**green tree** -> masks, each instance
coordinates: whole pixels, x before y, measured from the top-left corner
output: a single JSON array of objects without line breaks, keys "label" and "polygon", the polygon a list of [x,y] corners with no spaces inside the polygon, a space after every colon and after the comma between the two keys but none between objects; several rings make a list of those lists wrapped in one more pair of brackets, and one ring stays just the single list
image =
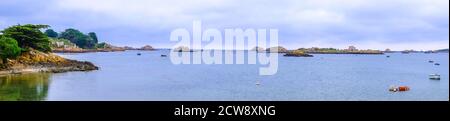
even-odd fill
[{"label": "green tree", "polygon": [[45,32],[45,34],[49,37],[54,38],[58,37],[58,33],[56,32],[52,29],[47,29]]},{"label": "green tree", "polygon": [[65,31],[60,34],[60,38],[68,39],[69,40],[73,43],[75,43],[78,47],[85,48],[91,48],[95,47],[95,41],[89,36],[84,34],[78,30],[70,28],[71,29],[66,29]]},{"label": "green tree", "polygon": [[96,48],[105,48],[107,44],[104,42],[96,44]]},{"label": "green tree", "polygon": [[7,37],[0,35],[0,58],[1,58],[3,63],[7,62],[6,59],[9,58],[14,58],[21,54],[21,49],[18,45],[18,42],[12,38]]},{"label": "green tree", "polygon": [[27,50],[30,48],[32,48],[40,51],[47,52],[51,51],[49,38],[42,32],[39,30],[42,29],[50,27],[47,25],[39,25],[27,24],[25,25],[17,25],[9,27],[2,31],[5,37],[9,37],[15,39],[18,43],[19,47],[20,47],[25,50]]},{"label": "green tree", "polygon": [[95,44],[99,43],[98,42],[98,39],[96,33],[94,32],[89,32],[88,35],[93,39]]}]

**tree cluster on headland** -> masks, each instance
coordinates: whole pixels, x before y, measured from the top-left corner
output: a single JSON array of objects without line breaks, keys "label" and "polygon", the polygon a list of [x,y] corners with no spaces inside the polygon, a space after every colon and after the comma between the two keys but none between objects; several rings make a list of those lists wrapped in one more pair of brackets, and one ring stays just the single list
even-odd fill
[{"label": "tree cluster on headland", "polygon": [[52,44],[52,51],[55,52],[81,53],[86,52],[101,52],[120,51],[124,51],[125,49],[121,47],[114,46],[110,44],[103,42],[99,43],[99,41],[96,33],[94,32],[90,32],[86,34],[85,34],[78,30],[73,28],[69,28],[60,33],[56,32],[52,29],[46,29],[45,34],[49,37]]},{"label": "tree cluster on headland", "polygon": [[70,28],[60,33],[56,32],[55,31],[51,29],[47,29],[45,32],[48,37],[49,37],[52,44],[52,50],[53,52],[64,53],[74,53],[97,52],[112,52],[116,51],[135,50],[155,50],[152,46],[148,45],[146,45],[140,48],[135,48],[127,46],[123,47],[115,46],[111,44],[104,42],[99,42],[97,35],[95,32],[90,32],[87,34],[85,34],[78,30],[76,29]]},{"label": "tree cluster on headland", "polygon": [[[64,38],[51,38],[59,36],[49,31],[43,32],[40,30],[49,28],[51,26],[45,25],[39,25],[27,24],[25,25],[17,25],[11,26],[1,31],[0,38],[0,75],[5,74],[17,73],[32,72],[55,72],[78,71],[95,70],[99,68],[89,62],[85,62],[73,60],[66,59],[59,56],[51,53],[52,49],[52,40],[63,41],[61,42],[71,43],[66,40],[61,40]],[[53,37],[49,37],[49,35]]]},{"label": "tree cluster on headland", "polygon": [[36,25],[28,24],[26,25],[15,25],[7,28],[1,31],[0,40],[0,53],[2,62],[4,62],[9,58],[14,58],[18,56],[23,52],[26,52],[31,50],[29,49],[33,49],[44,52],[49,52],[51,51],[50,42],[49,38],[43,33],[39,29],[44,29],[50,27],[47,25]]}]

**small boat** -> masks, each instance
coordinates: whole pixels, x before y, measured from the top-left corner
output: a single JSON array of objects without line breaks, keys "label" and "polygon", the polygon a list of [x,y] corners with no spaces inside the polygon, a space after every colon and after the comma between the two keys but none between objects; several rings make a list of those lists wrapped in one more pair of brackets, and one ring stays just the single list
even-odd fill
[{"label": "small boat", "polygon": [[391,86],[389,89],[389,91],[393,92],[397,92],[398,90],[398,88],[394,86]]},{"label": "small boat", "polygon": [[429,77],[429,79],[434,80],[440,80],[440,75],[438,74],[430,74]]},{"label": "small boat", "polygon": [[411,89],[407,86],[399,86],[398,89],[400,91],[409,91]]},{"label": "small boat", "polygon": [[433,64],[439,66],[441,64],[438,63]]},{"label": "small boat", "polygon": [[427,61],[430,63],[434,63],[435,62],[431,60]]},{"label": "small boat", "polygon": [[161,57],[167,57],[167,55],[162,54]]},{"label": "small boat", "polygon": [[388,58],[390,58],[390,56],[385,56]]},{"label": "small boat", "polygon": [[261,85],[259,80],[258,82],[257,80],[256,84],[257,86]]},{"label": "small boat", "polygon": [[137,53],[138,56],[142,55],[140,54],[142,53]]},{"label": "small boat", "polygon": [[401,92],[408,91],[411,89],[407,86],[401,86],[395,87],[397,86],[391,86],[389,89],[389,91],[394,92]]}]

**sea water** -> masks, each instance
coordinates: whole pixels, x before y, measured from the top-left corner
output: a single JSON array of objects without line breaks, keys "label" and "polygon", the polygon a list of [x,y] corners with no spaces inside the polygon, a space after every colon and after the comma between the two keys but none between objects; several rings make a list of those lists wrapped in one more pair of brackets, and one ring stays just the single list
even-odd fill
[{"label": "sea water", "polygon": [[[275,75],[265,76],[260,76],[258,72],[261,65],[243,64],[226,64],[218,65],[196,64],[178,65],[172,64],[169,57],[161,57],[162,54],[169,55],[170,50],[160,50],[156,51],[136,51],[114,52],[82,53],[65,53],[60,55],[67,58],[92,62],[101,69],[87,72],[47,73],[40,73],[4,76],[0,77],[0,100],[117,100],[184,101],[284,101],[316,101],[367,100],[371,101],[386,100],[400,101],[405,100],[449,100],[449,53],[435,53],[431,54],[417,53],[406,54],[396,53],[387,53],[383,55],[328,54],[314,54],[314,57],[283,57],[281,53],[278,59],[278,71]],[[409,86],[412,90],[405,92],[389,92],[389,86]],[[441,74],[441,80],[429,80],[429,74]],[[428,62],[430,59],[442,65],[438,66]],[[246,51],[235,51],[246,53]],[[141,53],[140,57],[136,53]]]}]

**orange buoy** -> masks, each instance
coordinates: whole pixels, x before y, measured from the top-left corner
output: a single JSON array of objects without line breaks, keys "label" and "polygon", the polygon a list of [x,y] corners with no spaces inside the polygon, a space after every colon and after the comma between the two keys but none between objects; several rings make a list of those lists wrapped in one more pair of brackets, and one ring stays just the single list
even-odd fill
[{"label": "orange buoy", "polygon": [[398,89],[400,91],[409,91],[411,89],[407,86],[399,86]]}]

